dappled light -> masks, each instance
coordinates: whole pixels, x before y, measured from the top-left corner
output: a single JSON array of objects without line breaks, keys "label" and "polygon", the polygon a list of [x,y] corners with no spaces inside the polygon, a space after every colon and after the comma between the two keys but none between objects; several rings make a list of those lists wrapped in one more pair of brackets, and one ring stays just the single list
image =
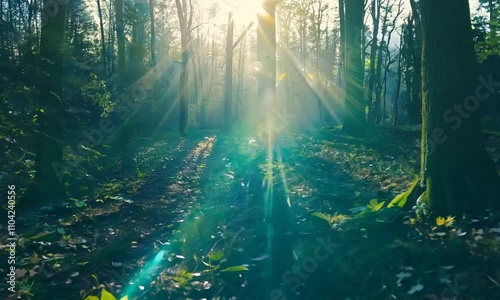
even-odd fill
[{"label": "dappled light", "polygon": [[0,283],[0,299],[13,300],[172,300],[401,299],[499,299],[500,291],[500,2],[484,0],[220,0],[0,1],[0,148],[2,152],[0,178],[4,219],[0,226],[0,268],[5,278]]}]

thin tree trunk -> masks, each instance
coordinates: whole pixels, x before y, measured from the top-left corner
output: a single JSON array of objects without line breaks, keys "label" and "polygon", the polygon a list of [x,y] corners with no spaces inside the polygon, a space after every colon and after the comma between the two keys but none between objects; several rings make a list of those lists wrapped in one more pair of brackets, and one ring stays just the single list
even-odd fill
[{"label": "thin tree trunk", "polygon": [[105,73],[107,69],[107,62],[106,58],[107,54],[106,49],[106,44],[104,30],[103,20],[100,0],[97,0],[97,6],[98,10],[99,22],[101,38],[101,51],[102,55],[103,69]]},{"label": "thin tree trunk", "polygon": [[116,29],[117,38],[118,54],[118,69],[120,84],[122,88],[126,85],[126,69],[125,62],[126,64],[125,53],[125,36],[124,32],[123,11],[123,0],[114,0],[115,2]]},{"label": "thin tree trunk", "polygon": [[[181,136],[185,136],[187,132],[189,116],[189,108],[188,85],[188,70],[189,52],[190,34],[193,17],[193,9],[191,0],[189,2],[190,8],[187,7],[187,1],[183,0],[183,4],[180,3],[180,0],[175,0],[179,22],[181,30],[181,52],[182,60],[181,64],[180,87],[180,91],[179,102],[180,110],[179,129]],[[188,15],[188,11],[189,9],[189,17]]]},{"label": "thin tree trunk", "polygon": [[154,2],[154,0],[149,0],[150,20],[150,33],[151,37],[150,42],[151,62],[152,67],[155,68],[157,63],[156,56],[156,40],[155,23]]},{"label": "thin tree trunk", "polygon": [[371,13],[373,25],[374,26],[371,45],[370,52],[370,62],[369,81],[367,95],[367,99],[366,103],[370,106],[369,118],[369,122],[374,124],[375,120],[373,109],[373,98],[374,88],[376,77],[375,70],[376,72],[376,58],[378,43],[378,36],[380,20],[380,6],[381,8],[380,0],[373,0],[372,2]]},{"label": "thin tree trunk", "polygon": [[338,69],[338,78],[339,84],[340,84],[342,76],[345,72],[344,72],[346,52],[346,45],[345,12],[345,0],[338,0],[339,10],[339,14],[340,36],[340,43]]},{"label": "thin tree trunk", "polygon": [[232,13],[230,12],[228,15],[227,40],[226,41],[226,59],[225,66],[226,64],[225,77],[225,108],[224,112],[225,120],[225,129],[228,130],[230,129],[232,124],[233,110],[232,96],[233,88],[233,50],[234,28],[234,22]]},{"label": "thin tree trunk", "polygon": [[394,101],[393,112],[393,125],[398,127],[399,123],[399,99],[401,87],[402,77],[402,50],[403,40],[402,35],[400,39],[400,44],[398,58],[398,65],[397,72],[398,76],[397,83],[396,92]]}]

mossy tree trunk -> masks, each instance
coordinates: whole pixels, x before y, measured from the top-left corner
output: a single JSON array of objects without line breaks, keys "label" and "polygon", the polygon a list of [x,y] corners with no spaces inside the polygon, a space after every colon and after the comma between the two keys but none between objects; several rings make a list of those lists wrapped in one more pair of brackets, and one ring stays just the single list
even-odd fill
[{"label": "mossy tree trunk", "polygon": [[420,0],[423,34],[423,85],[422,89],[423,101],[422,160],[421,173],[422,183],[426,188],[424,198],[432,212],[439,214],[455,214],[478,211],[485,208],[499,207],[499,192],[500,182],[498,171],[494,166],[485,149],[480,127],[480,105],[489,89],[485,86],[481,87],[482,81],[477,78],[478,70],[474,50],[468,0]]}]

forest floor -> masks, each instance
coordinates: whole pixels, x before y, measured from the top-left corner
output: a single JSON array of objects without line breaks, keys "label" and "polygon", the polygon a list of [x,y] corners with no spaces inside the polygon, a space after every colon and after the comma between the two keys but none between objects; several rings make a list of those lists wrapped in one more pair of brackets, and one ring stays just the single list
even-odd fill
[{"label": "forest floor", "polygon": [[[400,210],[381,208],[412,185],[419,168],[419,131],[415,128],[381,128],[373,130],[365,139],[344,136],[337,128],[305,133],[288,133],[280,136],[271,159],[261,135],[245,132],[237,132],[227,135],[211,131],[195,131],[187,138],[168,136],[161,139],[143,139],[133,142],[135,167],[104,170],[112,179],[98,182],[90,195],[79,199],[73,198],[63,205],[48,204],[29,213],[17,212],[18,247],[16,251],[18,266],[16,273],[18,292],[10,298],[33,299],[112,299],[126,296],[130,299],[255,299],[285,299],[269,289],[265,276],[270,258],[267,254],[267,225],[265,215],[266,191],[273,181],[273,201],[285,201],[291,205],[288,217],[296,264],[282,279],[289,299],[500,299],[500,217],[490,211],[480,216],[450,216],[417,218],[410,206]],[[500,169],[500,134],[490,132],[486,134],[488,149]],[[319,261],[315,255],[317,248],[332,240],[331,247],[322,249],[328,254]],[[6,237],[2,235],[0,260],[7,261]],[[1,281],[0,293],[6,292],[7,284]],[[1,272],[8,273],[3,265]]]}]

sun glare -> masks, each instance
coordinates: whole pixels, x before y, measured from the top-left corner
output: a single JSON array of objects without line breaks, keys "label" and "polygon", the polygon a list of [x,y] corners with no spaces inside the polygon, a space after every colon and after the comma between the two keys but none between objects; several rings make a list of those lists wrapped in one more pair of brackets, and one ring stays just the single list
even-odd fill
[{"label": "sun glare", "polygon": [[257,15],[265,13],[262,0],[222,0],[223,5],[217,15],[217,23],[227,23],[227,14],[231,11],[233,12],[233,16],[236,26],[243,25],[247,25],[253,22],[257,22]]}]

